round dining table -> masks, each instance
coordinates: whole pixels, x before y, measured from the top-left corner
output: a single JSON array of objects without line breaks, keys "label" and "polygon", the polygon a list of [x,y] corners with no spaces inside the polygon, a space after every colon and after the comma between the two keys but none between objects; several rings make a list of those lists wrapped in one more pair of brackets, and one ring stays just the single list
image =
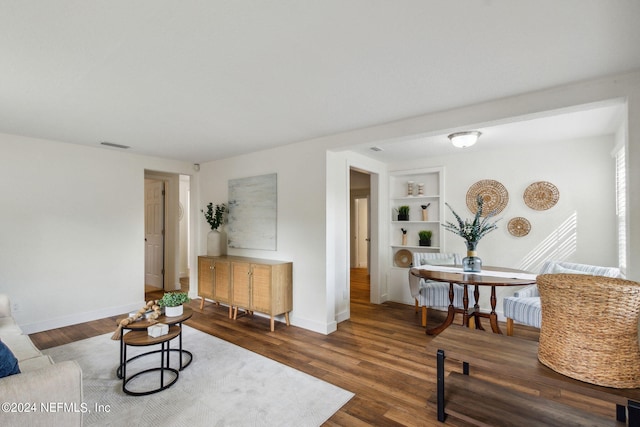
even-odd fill
[{"label": "round dining table", "polygon": [[[502,334],[498,324],[498,318],[495,310],[497,302],[496,293],[496,286],[522,286],[536,283],[535,278],[521,278],[525,276],[534,276],[525,271],[500,267],[483,267],[482,272],[478,273],[463,272],[461,267],[448,267],[438,271],[437,266],[423,266],[410,269],[411,274],[420,278],[433,281],[449,283],[449,304],[445,321],[434,328],[426,329],[426,335],[436,335],[443,331],[453,323],[456,313],[463,313],[463,324],[468,327],[484,330],[480,322],[480,318],[489,318],[491,328],[494,333]],[[490,313],[482,312],[478,304],[481,286],[489,286],[491,290],[490,300],[491,308]],[[454,283],[464,286],[463,303],[463,309],[457,309],[454,305]],[[474,307],[469,308],[468,287],[473,286],[475,301]],[[508,277],[512,272],[514,277]]]}]

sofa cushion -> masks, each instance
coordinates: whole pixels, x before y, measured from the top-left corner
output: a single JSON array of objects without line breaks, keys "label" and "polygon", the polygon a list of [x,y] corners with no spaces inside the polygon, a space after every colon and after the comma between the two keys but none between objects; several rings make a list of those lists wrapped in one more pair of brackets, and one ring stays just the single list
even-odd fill
[{"label": "sofa cushion", "polygon": [[10,334],[17,335],[21,335],[22,331],[13,318],[9,317],[0,317],[0,337]]},{"label": "sofa cushion", "polygon": [[20,361],[19,364],[21,372],[24,373],[38,370],[53,365],[54,363],[50,356],[46,355],[35,357],[28,359]]},{"label": "sofa cushion", "polygon": [[0,378],[21,373],[18,365],[18,361],[14,355],[8,347],[0,340]]},{"label": "sofa cushion", "polygon": [[26,335],[9,335],[1,335],[0,338],[11,350],[19,362],[28,359],[41,356],[42,354],[33,344],[29,337]]},{"label": "sofa cushion", "polygon": [[563,267],[562,266],[558,264],[554,264],[552,268],[552,274],[574,274],[591,275],[592,273],[588,271],[572,269]]}]

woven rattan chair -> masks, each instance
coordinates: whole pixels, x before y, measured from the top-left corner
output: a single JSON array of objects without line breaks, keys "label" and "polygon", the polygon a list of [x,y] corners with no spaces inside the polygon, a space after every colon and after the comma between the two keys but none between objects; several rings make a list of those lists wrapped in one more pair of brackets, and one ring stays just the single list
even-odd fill
[{"label": "woven rattan chair", "polygon": [[557,372],[578,380],[606,387],[623,388],[640,388],[640,350],[638,340],[638,326],[640,318],[640,283],[616,278],[570,274],[539,275],[537,281],[542,307],[542,320],[539,342],[538,358],[540,362]]},{"label": "woven rattan chair", "polygon": [[[518,323],[538,328],[540,328],[541,322],[541,310],[540,297],[537,286],[535,284],[526,287],[514,293],[514,295],[503,299],[503,313],[507,321],[507,336],[513,335],[514,321]],[[613,267],[605,267],[551,260],[544,263],[539,274],[552,274],[556,273],[579,274],[613,277],[620,277],[620,269]]]},{"label": "woven rattan chair", "polygon": [[[446,283],[414,278],[409,272],[409,283],[411,294],[415,300],[415,308],[416,314],[421,308],[421,326],[427,327],[427,307],[447,309],[449,305],[449,284]],[[419,253],[417,252],[413,254],[413,267],[418,267],[422,265],[461,265],[461,259],[460,255],[453,253]],[[457,308],[463,308],[464,287],[460,285],[454,284],[454,306]],[[469,292],[469,306],[475,305],[475,299],[472,292]]]}]

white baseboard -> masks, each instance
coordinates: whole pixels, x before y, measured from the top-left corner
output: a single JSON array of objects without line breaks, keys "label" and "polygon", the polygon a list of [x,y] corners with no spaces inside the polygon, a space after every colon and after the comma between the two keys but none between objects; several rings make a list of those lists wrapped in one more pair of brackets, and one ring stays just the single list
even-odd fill
[{"label": "white baseboard", "polygon": [[[145,305],[144,301],[114,307],[107,308],[94,311],[72,314],[43,321],[19,325],[24,334],[30,334],[72,325],[91,321],[113,316],[120,315],[138,310]],[[114,330],[116,329],[116,325],[114,325]]]},{"label": "white baseboard", "polygon": [[306,329],[315,332],[322,334],[327,335],[337,330],[337,322],[331,322],[327,324],[323,324],[312,320],[290,315],[290,320],[292,325]]},{"label": "white baseboard", "polygon": [[[290,312],[289,317],[291,325],[326,335],[327,335],[337,330],[337,322],[332,322],[326,325],[321,324],[317,322],[294,315]],[[279,315],[274,317],[274,320],[281,323],[286,323],[284,315]],[[254,316],[257,316],[270,319],[270,316],[266,314],[258,312],[254,312]],[[204,300],[210,303],[210,300],[206,299]],[[224,306],[229,306],[225,304],[220,304]],[[195,298],[199,299],[200,297]]]},{"label": "white baseboard", "polygon": [[336,323],[340,323],[344,321],[349,319],[350,317],[349,313],[346,310],[342,312],[337,314],[336,317]]}]

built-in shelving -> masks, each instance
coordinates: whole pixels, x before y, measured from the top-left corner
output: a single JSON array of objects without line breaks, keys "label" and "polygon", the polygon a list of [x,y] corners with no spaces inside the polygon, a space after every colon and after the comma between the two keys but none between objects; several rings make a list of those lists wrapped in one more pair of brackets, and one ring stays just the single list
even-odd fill
[{"label": "built-in shelving", "polygon": [[[389,172],[389,215],[388,219],[389,229],[390,260],[389,283],[389,300],[410,303],[411,297],[408,291],[408,266],[396,265],[396,254],[403,249],[412,252],[444,252],[441,222],[444,216],[444,167]],[[431,246],[420,246],[418,232],[422,230],[430,230],[432,233]],[[399,206],[409,206],[409,220],[398,220],[398,210]],[[403,244],[402,229],[406,230],[406,244]],[[413,181],[412,194],[409,194],[409,181]],[[427,205],[425,221],[422,207]],[[423,184],[422,188],[423,194],[419,194],[419,184]]]}]

